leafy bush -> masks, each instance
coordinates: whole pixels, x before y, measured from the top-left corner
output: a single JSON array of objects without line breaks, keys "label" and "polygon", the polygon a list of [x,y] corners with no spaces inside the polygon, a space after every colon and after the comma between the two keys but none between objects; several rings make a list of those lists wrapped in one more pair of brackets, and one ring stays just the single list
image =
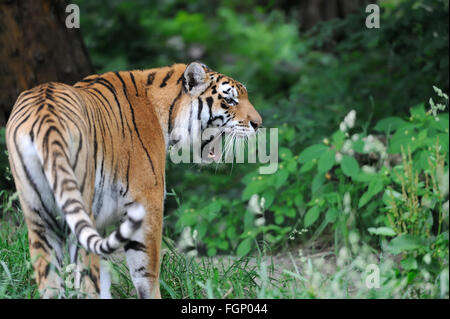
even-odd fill
[{"label": "leafy bush", "polygon": [[[411,116],[405,120],[399,117],[389,117],[378,122],[374,129],[375,134],[354,133],[356,111],[351,111],[340,124],[340,129],[320,143],[309,146],[297,155],[284,146],[279,150],[280,161],[278,171],[272,175],[258,175],[256,170],[247,174],[242,180],[245,186],[240,199],[228,200],[217,198],[207,202],[204,197],[192,198],[188,204],[183,204],[177,212],[179,231],[186,225],[194,236],[192,246],[204,245],[209,256],[232,249],[240,256],[249,254],[255,242],[263,241],[273,248],[284,246],[288,242],[298,238],[307,239],[316,238],[331,228],[334,233],[336,247],[350,246],[351,236],[359,236],[366,242],[377,244],[391,254],[402,254],[399,270],[406,271],[409,282],[417,276],[437,278],[443,269],[448,269],[448,222],[449,120],[448,113],[438,115],[432,108],[427,112],[421,103],[410,110]],[[439,108],[448,107],[448,97],[436,88],[445,102]],[[287,131],[280,130],[280,140],[285,141]]]}]

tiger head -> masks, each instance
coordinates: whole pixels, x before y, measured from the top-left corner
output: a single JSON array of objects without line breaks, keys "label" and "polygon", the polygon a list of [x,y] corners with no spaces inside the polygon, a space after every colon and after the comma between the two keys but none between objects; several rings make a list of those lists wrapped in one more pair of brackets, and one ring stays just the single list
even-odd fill
[{"label": "tiger head", "polygon": [[204,148],[208,145],[209,153],[208,157],[217,160],[221,154],[215,154],[214,151],[220,142],[219,136],[223,133],[231,134],[232,138],[246,138],[256,134],[262,123],[262,118],[249,100],[248,93],[245,86],[237,81],[227,76],[211,70],[205,65],[197,62],[193,62],[186,67],[182,79],[183,91],[185,101],[191,105],[190,120],[193,126],[196,125],[191,121],[196,120],[202,132],[206,129],[215,128],[217,133],[213,135],[207,140],[202,142],[201,149],[203,155]]}]

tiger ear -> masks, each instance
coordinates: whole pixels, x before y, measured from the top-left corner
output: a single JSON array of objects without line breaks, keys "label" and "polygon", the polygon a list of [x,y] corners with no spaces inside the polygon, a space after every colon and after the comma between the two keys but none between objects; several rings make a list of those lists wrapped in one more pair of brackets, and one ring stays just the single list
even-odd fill
[{"label": "tiger ear", "polygon": [[197,62],[193,62],[188,65],[184,73],[184,86],[186,91],[192,95],[197,95],[204,91],[209,83],[209,80],[207,76],[203,65]]}]

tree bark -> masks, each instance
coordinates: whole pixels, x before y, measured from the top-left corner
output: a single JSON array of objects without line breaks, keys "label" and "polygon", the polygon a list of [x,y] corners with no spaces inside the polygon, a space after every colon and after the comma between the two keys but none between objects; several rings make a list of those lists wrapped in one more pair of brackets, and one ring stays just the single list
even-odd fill
[{"label": "tree bark", "polygon": [[64,0],[0,0],[0,125],[5,125],[13,105],[18,95],[23,91],[45,82],[54,81],[72,84],[87,75],[95,73],[80,35],[79,29],[68,29],[64,23],[68,14],[65,10],[68,3]]}]

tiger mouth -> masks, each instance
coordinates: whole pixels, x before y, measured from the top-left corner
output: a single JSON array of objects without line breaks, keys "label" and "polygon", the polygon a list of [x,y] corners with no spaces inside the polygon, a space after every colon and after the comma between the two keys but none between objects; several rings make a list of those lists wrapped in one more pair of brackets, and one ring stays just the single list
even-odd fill
[{"label": "tiger mouth", "polygon": [[222,128],[215,136],[214,134],[213,138],[209,141],[206,143],[209,144],[208,153],[208,158],[216,160],[220,159],[222,152],[219,150],[221,149],[222,137],[224,133],[226,134],[232,131],[232,129],[228,128]]},{"label": "tiger mouth", "polygon": [[223,134],[232,134],[232,138],[240,139],[244,139],[252,135],[248,132],[244,130],[238,128],[232,127],[228,127],[221,130],[211,139],[213,140],[208,141],[207,144],[209,144],[208,153],[207,157],[211,159],[217,160],[222,156],[223,150],[221,150],[221,146],[222,138]]},{"label": "tiger mouth", "polygon": [[223,133],[223,131],[221,131],[214,136],[212,140],[209,144],[210,144],[208,152],[208,158],[212,159],[216,159],[216,158],[218,155],[215,150],[218,149],[221,143],[221,137]]}]

